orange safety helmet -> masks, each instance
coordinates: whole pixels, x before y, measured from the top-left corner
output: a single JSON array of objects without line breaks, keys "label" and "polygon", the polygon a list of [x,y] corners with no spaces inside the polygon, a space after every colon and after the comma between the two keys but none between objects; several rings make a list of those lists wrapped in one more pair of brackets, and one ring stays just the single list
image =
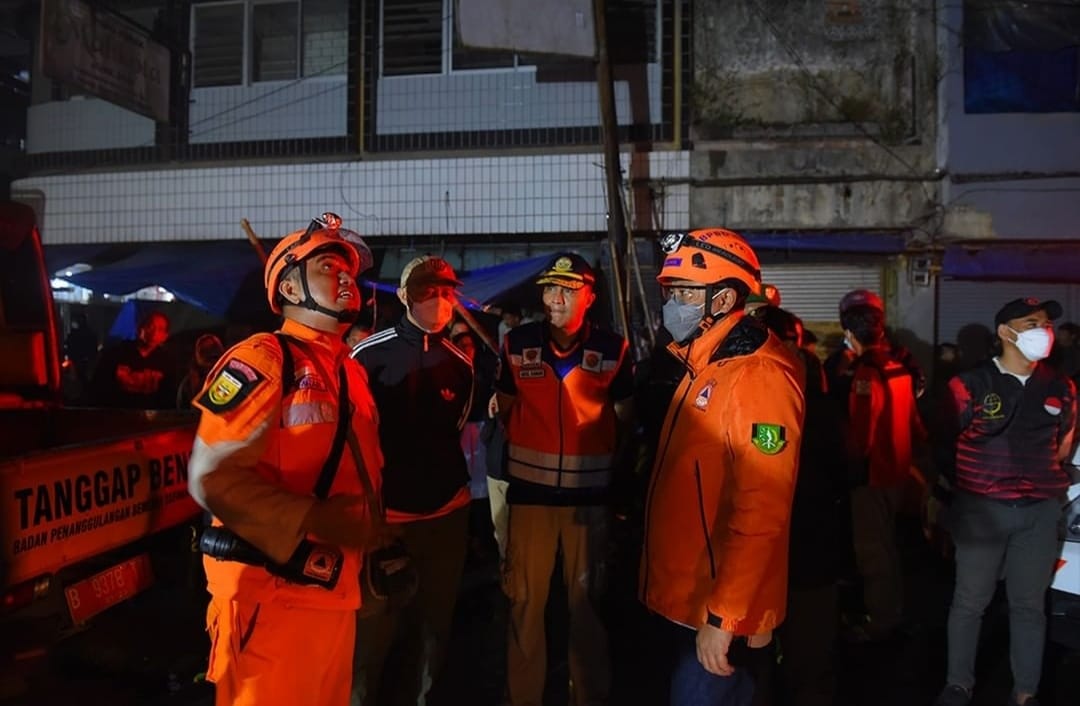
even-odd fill
[{"label": "orange safety helmet", "polygon": [[675,280],[686,280],[705,285],[712,285],[726,279],[735,279],[745,283],[751,292],[758,291],[761,285],[760,265],[757,257],[750,245],[740,235],[728,230],[719,228],[698,229],[687,233],[671,233],[664,236],[659,243],[666,256],[662,268],[657,278],[661,285],[668,285]]},{"label": "orange safety helmet", "polygon": [[[313,220],[307,229],[293,232],[283,237],[270,253],[264,268],[264,283],[270,308],[276,314],[283,313],[277,291],[282,278],[293,267],[319,251],[332,248],[344,255],[349,264],[351,273],[354,278],[373,265],[373,255],[361,237],[353,231],[341,228],[341,218],[334,213],[325,213]],[[310,299],[306,289],[305,279],[305,296]]]}]

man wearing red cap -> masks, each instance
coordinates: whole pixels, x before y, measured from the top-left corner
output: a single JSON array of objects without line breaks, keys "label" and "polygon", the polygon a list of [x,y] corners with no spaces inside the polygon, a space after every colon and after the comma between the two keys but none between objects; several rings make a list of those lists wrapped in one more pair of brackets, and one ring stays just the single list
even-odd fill
[{"label": "man wearing red cap", "polygon": [[621,443],[626,439],[633,391],[632,365],[626,340],[587,321],[586,312],[595,301],[593,268],[579,254],[558,254],[537,279],[548,321],[521,325],[507,332],[502,352],[501,374],[496,386],[499,412],[506,420],[509,529],[504,569],[504,589],[511,603],[507,654],[508,692],[512,706],[541,706],[546,672],[545,607],[557,554],[561,548],[570,622],[569,664],[575,705],[607,704],[611,679],[606,633],[593,603],[603,593],[608,534],[608,505],[613,475],[618,472]]},{"label": "man wearing red cap", "polygon": [[853,544],[856,566],[863,580],[863,593],[867,614],[865,621],[853,625],[849,637],[857,642],[890,638],[903,619],[902,570],[896,536],[896,516],[910,472],[915,445],[925,442],[926,432],[918,413],[910,373],[893,355],[886,337],[884,313],[878,306],[874,303],[849,304],[841,316],[846,348],[854,355],[849,367],[851,382],[846,406],[847,470],[850,484]]},{"label": "man wearing red cap", "polygon": [[1059,547],[1058,527],[1061,511],[1059,497],[1071,482],[1063,463],[1073,449],[1077,408],[1076,389],[1072,381],[1043,362],[1053,348],[1052,320],[1063,314],[1060,303],[1029,298],[1007,302],[994,319],[1002,353],[983,365],[950,379],[945,425],[949,444],[940,448],[939,466],[954,490],[947,524],[955,544],[956,582],[948,620],[948,662],[946,686],[938,698],[937,706],[968,706],[975,683],[975,662],[983,613],[993,597],[999,577],[1004,574],[1009,609],[1010,661],[1014,683],[1010,706],[1036,706],[1046,628],[1045,601]]},{"label": "man wearing red cap", "polygon": [[[838,401],[846,405],[850,391],[852,370],[850,365],[856,357],[849,346],[844,346],[830,354],[823,364],[829,393]],[[925,374],[909,349],[902,345],[890,340],[889,345],[890,355],[908,370],[911,377],[914,393],[917,398],[923,394],[926,384]],[[847,293],[839,302],[839,314],[842,318],[844,313],[855,307],[866,307],[885,314],[884,302],[878,294],[866,289],[857,289]]]},{"label": "man wearing red cap", "polygon": [[376,704],[380,681],[390,690],[390,703],[396,705],[424,703],[442,665],[466,554],[470,498],[468,466],[459,440],[473,403],[474,374],[471,360],[451,342],[448,333],[461,281],[444,258],[423,255],[409,262],[402,271],[398,296],[407,310],[395,327],[371,335],[354,347],[353,356],[367,372],[379,415],[379,434],[385,461],[383,472],[383,497],[388,524],[399,527],[419,579],[417,594],[406,607],[383,614],[358,618],[352,704]]}]

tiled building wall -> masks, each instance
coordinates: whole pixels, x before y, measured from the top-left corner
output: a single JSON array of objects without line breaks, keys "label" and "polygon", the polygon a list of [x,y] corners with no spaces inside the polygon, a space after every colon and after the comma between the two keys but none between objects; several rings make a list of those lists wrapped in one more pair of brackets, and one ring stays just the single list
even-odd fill
[{"label": "tiled building wall", "polygon": [[[46,193],[42,232],[46,244],[241,239],[240,218],[247,218],[262,238],[275,238],[303,226],[314,215],[327,210],[338,212],[348,226],[370,237],[397,235],[444,237],[491,234],[523,237],[533,233],[606,233],[606,197],[602,154],[587,153],[549,155],[319,163],[140,171],[95,174],[91,180],[80,174],[27,178],[13,184],[14,192],[36,190]],[[680,182],[665,189],[657,206],[663,229],[687,228],[688,222],[687,152],[653,152],[647,157],[650,177]],[[623,155],[623,170],[629,172],[629,155]]]}]

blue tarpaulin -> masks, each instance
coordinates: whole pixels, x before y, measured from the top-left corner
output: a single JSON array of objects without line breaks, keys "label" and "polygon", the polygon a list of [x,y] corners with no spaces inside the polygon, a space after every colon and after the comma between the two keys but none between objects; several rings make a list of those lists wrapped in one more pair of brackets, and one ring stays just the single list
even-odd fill
[{"label": "blue tarpaulin", "polygon": [[[245,279],[261,267],[247,241],[236,242],[168,243],[143,247],[128,255],[104,264],[95,264],[91,270],[64,277],[68,282],[97,292],[118,296],[127,295],[145,287],[160,286],[171,292],[179,299],[218,316],[225,316]],[[549,254],[462,273],[461,298],[469,306],[478,307],[489,303],[503,293],[532,279],[549,262]],[[48,267],[59,269],[78,262],[90,262],[106,255],[108,246],[67,246],[53,250]],[[379,290],[396,292],[396,283],[386,284],[374,283]],[[133,318],[131,326],[124,329],[133,331]]]},{"label": "blue tarpaulin", "polygon": [[[50,269],[58,270],[77,262],[92,264],[92,270],[63,277],[74,284],[98,292],[118,296],[127,295],[145,287],[160,286],[171,292],[179,299],[215,315],[226,317],[246,279],[253,290],[261,288],[261,266],[247,241],[220,241],[195,243],[165,243],[135,246],[123,245],[53,246],[45,248]],[[772,251],[892,254],[904,252],[905,234],[890,232],[748,232],[743,234],[758,251]],[[491,303],[507,292],[532,281],[550,260],[551,253],[459,273],[463,282],[461,298],[469,306],[475,308]],[[374,287],[389,293],[396,291],[396,282],[382,284],[375,282]],[[245,288],[244,297],[252,294]]]},{"label": "blue tarpaulin", "polygon": [[148,286],[160,286],[170,291],[179,299],[219,316],[225,314],[244,280],[252,270],[262,268],[251,247],[246,241],[187,244],[166,243],[142,248],[130,256],[65,278],[75,285],[110,295],[126,295]]}]

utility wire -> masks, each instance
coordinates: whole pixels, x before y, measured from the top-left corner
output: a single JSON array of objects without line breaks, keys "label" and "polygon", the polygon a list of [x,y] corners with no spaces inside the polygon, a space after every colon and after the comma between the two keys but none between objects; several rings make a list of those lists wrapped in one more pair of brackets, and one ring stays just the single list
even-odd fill
[{"label": "utility wire", "polygon": [[[813,74],[800,54],[783,35],[780,30],[756,0],[750,0],[750,5],[780,45],[804,75],[809,86],[863,136],[882,150],[914,176],[919,175],[917,170],[891,147],[865,128],[860,121],[854,120],[847,112],[827,87],[821,85],[821,81]],[[927,203],[933,206],[931,212],[918,218],[910,225],[911,229],[925,234],[932,240],[936,236],[932,233],[913,224],[932,219],[941,214],[944,207],[933,199],[924,182],[919,179],[920,188]]]}]

